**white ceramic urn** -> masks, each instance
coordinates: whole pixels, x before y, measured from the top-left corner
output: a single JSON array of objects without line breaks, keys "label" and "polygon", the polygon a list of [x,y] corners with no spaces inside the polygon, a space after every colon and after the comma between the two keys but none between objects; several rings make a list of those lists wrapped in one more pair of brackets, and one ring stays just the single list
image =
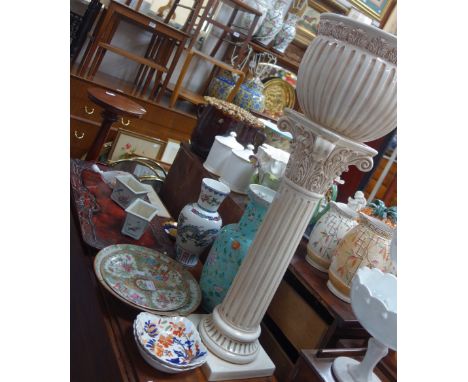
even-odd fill
[{"label": "white ceramic urn", "polygon": [[299,70],[296,89],[300,106],[307,118],[320,125],[358,142],[369,142],[391,132],[397,126],[397,37],[379,29],[336,14],[325,13],[321,15],[317,35],[304,54]]},{"label": "white ceramic urn", "polygon": [[315,268],[323,272],[327,272],[331,262],[333,253],[337,245],[347,232],[357,225],[358,213],[343,203],[337,203],[330,200],[330,209],[318,220],[311,233],[307,247],[307,252],[306,261]]},{"label": "white ceramic urn", "polygon": [[221,171],[220,181],[228,186],[234,192],[242,194],[247,194],[248,188],[256,169],[250,158],[255,155],[253,151],[254,146],[250,144],[243,150],[232,150],[231,154],[225,161]]},{"label": "white ceramic urn", "polygon": [[234,132],[230,132],[228,136],[216,136],[207,158],[203,164],[203,167],[210,172],[220,177],[222,167],[225,161],[231,154],[232,150],[241,150],[245,147],[236,140],[237,134]]}]

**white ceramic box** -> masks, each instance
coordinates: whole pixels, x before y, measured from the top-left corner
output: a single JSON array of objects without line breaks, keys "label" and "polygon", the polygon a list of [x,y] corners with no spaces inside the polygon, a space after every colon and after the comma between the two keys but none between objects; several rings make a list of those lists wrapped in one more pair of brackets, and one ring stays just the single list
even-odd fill
[{"label": "white ceramic box", "polygon": [[135,199],[130,205],[129,207],[125,209],[126,213],[126,217],[124,225],[121,232],[124,234],[133,238],[136,240],[139,240],[145,231],[150,221],[156,216],[157,212],[157,208],[149,203],[146,202],[140,199]]},{"label": "white ceramic box", "polygon": [[111,199],[117,203],[120,206],[125,209],[137,198],[143,198],[148,194],[148,189],[134,178],[132,175],[128,174],[129,175],[120,175],[116,177],[116,184],[111,195]]}]

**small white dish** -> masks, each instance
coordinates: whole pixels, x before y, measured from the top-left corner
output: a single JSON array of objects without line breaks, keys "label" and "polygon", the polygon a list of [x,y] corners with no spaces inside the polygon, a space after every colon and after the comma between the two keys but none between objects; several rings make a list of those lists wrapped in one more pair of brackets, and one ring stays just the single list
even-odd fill
[{"label": "small white dish", "polygon": [[145,231],[148,225],[151,221],[157,214],[158,209],[153,205],[140,199],[135,199],[125,210],[126,214],[126,218],[121,232],[125,235],[129,236],[136,240],[139,240]]},{"label": "small white dish", "polygon": [[130,174],[126,175],[122,175],[116,176],[116,182],[115,186],[111,195],[111,199],[117,203],[121,207],[125,209],[136,199],[142,199],[147,195],[148,191],[146,187],[139,182]]}]

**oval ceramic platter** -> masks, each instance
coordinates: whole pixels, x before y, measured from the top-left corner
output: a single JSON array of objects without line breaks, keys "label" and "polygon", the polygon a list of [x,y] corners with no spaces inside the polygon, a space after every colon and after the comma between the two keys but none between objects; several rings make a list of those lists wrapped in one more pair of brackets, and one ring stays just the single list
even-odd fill
[{"label": "oval ceramic platter", "polygon": [[151,249],[134,245],[119,244],[109,246],[98,252],[94,261],[94,270],[98,279],[107,290],[122,301],[135,308],[149,312],[164,315],[173,314],[185,315],[189,314],[197,308],[201,300],[201,293],[197,282],[192,275],[179,264],[167,256]]}]

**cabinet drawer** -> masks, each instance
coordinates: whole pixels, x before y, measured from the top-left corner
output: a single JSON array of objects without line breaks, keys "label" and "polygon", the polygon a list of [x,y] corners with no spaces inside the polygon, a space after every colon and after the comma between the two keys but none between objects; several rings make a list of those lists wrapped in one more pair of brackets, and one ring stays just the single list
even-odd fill
[{"label": "cabinet drawer", "polygon": [[303,298],[286,282],[282,281],[268,309],[267,314],[274,322],[286,337],[297,350],[316,348],[319,344],[322,337],[326,332],[328,328],[327,324]]},{"label": "cabinet drawer", "polygon": [[81,158],[85,154],[86,154],[93,141],[96,136],[100,126],[101,125],[93,121],[86,120],[76,116],[71,115],[70,126],[70,158]]}]

